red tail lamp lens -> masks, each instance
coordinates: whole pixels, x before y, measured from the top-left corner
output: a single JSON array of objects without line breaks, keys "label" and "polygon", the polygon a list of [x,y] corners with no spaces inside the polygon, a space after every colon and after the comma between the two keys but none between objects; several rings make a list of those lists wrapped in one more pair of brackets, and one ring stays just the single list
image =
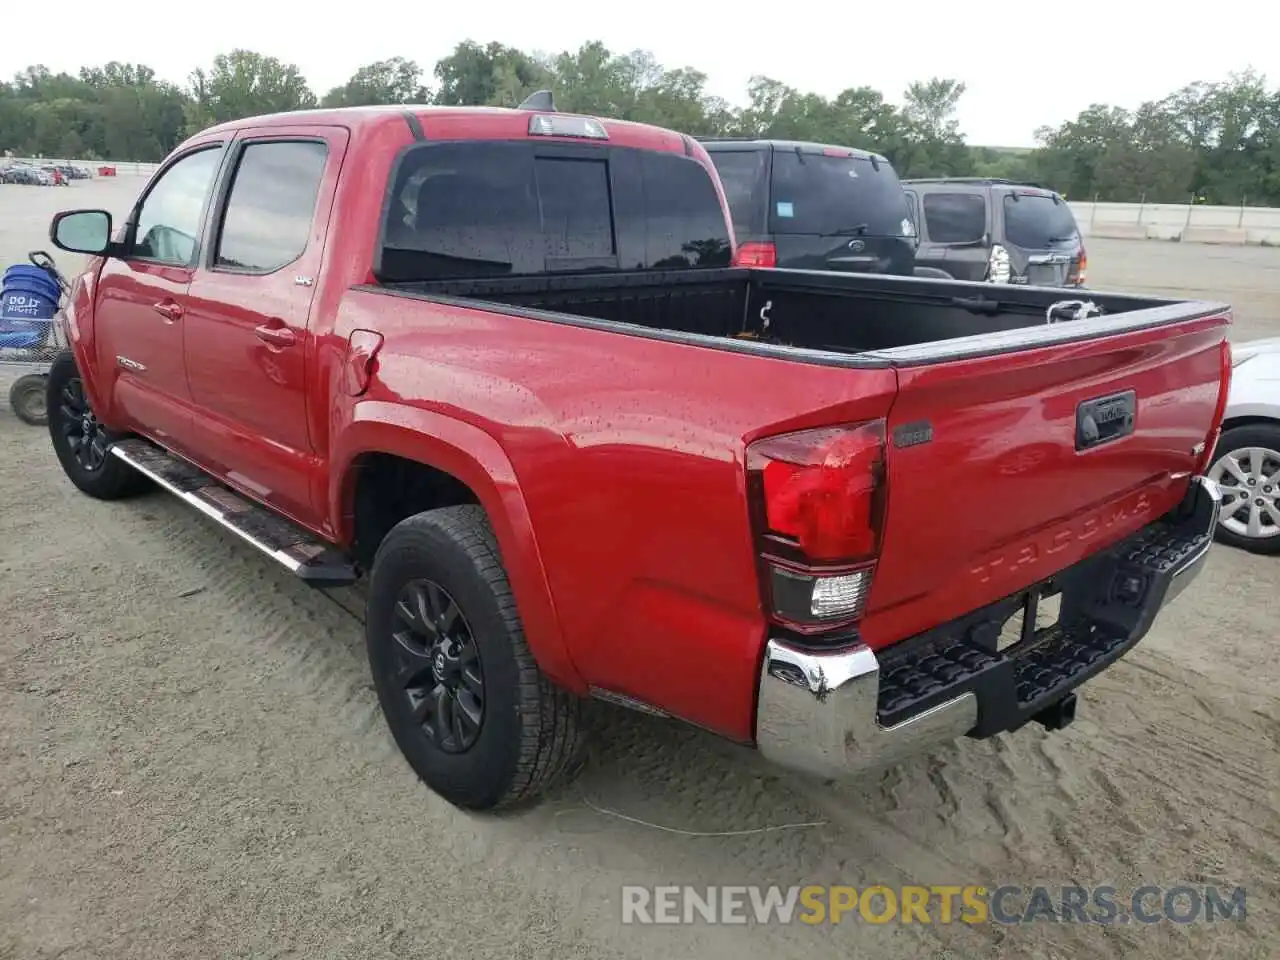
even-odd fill
[{"label": "red tail lamp lens", "polygon": [[817,561],[854,561],[872,558],[877,553],[881,513],[879,491],[883,462],[885,434],[883,420],[857,426],[805,431],[759,441],[748,449],[748,467],[761,473],[767,532],[795,541],[804,556]]},{"label": "red tail lamp lens", "polygon": [[734,265],[742,267],[760,267],[771,268],[776,266],[777,260],[775,244],[766,242],[746,242],[738,247],[734,260]]}]

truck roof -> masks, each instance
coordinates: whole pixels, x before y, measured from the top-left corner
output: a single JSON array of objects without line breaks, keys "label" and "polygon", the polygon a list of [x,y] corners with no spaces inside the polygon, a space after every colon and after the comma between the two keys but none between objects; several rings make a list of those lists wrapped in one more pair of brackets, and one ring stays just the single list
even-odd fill
[{"label": "truck roof", "polygon": [[[248,117],[212,126],[194,135],[192,139],[216,133],[230,133],[241,129],[312,124],[345,126],[354,132],[364,133],[393,124],[404,124],[420,139],[522,139],[529,136],[529,118],[536,115],[588,116],[554,110],[476,106],[446,106],[407,104],[396,104],[302,110]],[[650,125],[628,121],[591,117],[603,126],[612,145],[644,149],[682,152],[692,156],[695,152],[693,139],[673,131]]]},{"label": "truck roof", "polygon": [[803,152],[822,152],[828,150],[844,151],[851,157],[867,160],[874,159],[881,163],[888,163],[887,158],[877,153],[845,145],[783,139],[739,137],[698,137],[698,141],[710,151],[731,149],[744,147],[754,149],[769,147],[785,150],[795,150]]}]

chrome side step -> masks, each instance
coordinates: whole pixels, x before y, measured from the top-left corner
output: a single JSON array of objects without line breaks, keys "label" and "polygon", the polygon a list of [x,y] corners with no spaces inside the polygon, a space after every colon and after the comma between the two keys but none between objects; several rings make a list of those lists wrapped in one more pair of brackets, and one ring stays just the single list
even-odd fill
[{"label": "chrome side step", "polygon": [[110,449],[112,454],[291,571],[301,579],[318,586],[335,586],[353,583],[357,577],[354,567],[338,550],[258,504],[232,491],[190,463],[143,439],[131,438],[114,443]]}]

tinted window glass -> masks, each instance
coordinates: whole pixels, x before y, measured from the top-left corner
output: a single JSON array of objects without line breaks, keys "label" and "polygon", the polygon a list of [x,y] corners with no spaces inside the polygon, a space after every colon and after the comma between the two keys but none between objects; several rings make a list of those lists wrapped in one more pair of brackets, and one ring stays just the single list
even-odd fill
[{"label": "tinted window glass", "polygon": [[740,241],[747,235],[766,233],[768,198],[766,186],[766,177],[768,166],[768,152],[764,150],[746,151],[715,151],[710,154],[719,176],[730,208],[735,231]]},{"label": "tinted window glass", "polygon": [[905,236],[910,232],[906,201],[897,175],[888,163],[873,164],[867,159],[809,153],[802,154],[779,148],[774,151],[770,215],[771,231],[780,234],[834,235]]},{"label": "tinted window glass", "polygon": [[317,196],[327,157],[327,145],[313,142],[271,142],[249,144],[240,156],[225,210],[214,266],[265,272],[274,271],[297,259],[306,248],[310,236]]},{"label": "tinted window glass", "polygon": [[907,202],[908,212],[913,228],[913,233],[919,234],[919,203],[917,195],[913,192],[908,190],[904,190],[904,194]]},{"label": "tinted window glass", "polygon": [[957,243],[974,242],[980,240],[986,231],[986,214],[985,199],[980,194],[926,192],[923,196],[923,210],[929,239],[936,243]]},{"label": "tinted window glass", "polygon": [[550,158],[536,158],[535,166],[542,232],[548,259],[605,258],[615,256],[608,176],[608,164],[604,161]]},{"label": "tinted window glass", "polygon": [[1006,237],[1010,244],[1024,248],[1043,249],[1059,244],[1072,242],[1078,239],[1078,229],[1072,213],[1065,201],[1047,195],[1009,194],[1003,200],[1004,226]]},{"label": "tinted window glass", "polygon": [[[460,143],[425,145],[407,155],[392,187],[379,274],[386,281],[400,281],[531,274],[559,271],[685,266],[727,265],[730,257],[727,228],[711,176],[698,163],[675,154],[593,148],[583,157],[535,156],[535,145],[520,142]],[[625,204],[612,192],[620,188],[626,192]],[[619,251],[625,237],[627,249],[625,257]]]},{"label": "tinted window glass", "polygon": [[156,183],[144,200],[138,215],[134,253],[138,257],[178,265],[187,265],[193,260],[202,211],[222,155],[220,146],[185,156],[169,168]]},{"label": "tinted window glass", "polygon": [[732,254],[728,227],[720,200],[709,172],[695,160],[675,154],[642,151],[644,198],[643,222],[647,228],[647,266],[656,269],[729,266]]},{"label": "tinted window glass", "polygon": [[533,154],[521,144],[505,143],[481,144],[447,143],[418,149],[406,157],[393,190],[386,222],[385,246],[401,253],[383,256],[383,272],[391,279],[436,279],[452,277],[497,276],[538,271],[543,265],[544,256],[536,192],[533,184]]}]

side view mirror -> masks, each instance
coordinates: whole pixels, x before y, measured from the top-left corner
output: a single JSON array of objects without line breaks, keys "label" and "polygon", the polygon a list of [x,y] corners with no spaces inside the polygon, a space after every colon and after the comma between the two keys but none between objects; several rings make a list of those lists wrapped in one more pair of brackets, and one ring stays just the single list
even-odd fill
[{"label": "side view mirror", "polygon": [[74,253],[94,255],[110,255],[114,247],[112,240],[112,215],[106,210],[74,210],[57,213],[52,219],[49,234],[51,242],[60,249]]}]

